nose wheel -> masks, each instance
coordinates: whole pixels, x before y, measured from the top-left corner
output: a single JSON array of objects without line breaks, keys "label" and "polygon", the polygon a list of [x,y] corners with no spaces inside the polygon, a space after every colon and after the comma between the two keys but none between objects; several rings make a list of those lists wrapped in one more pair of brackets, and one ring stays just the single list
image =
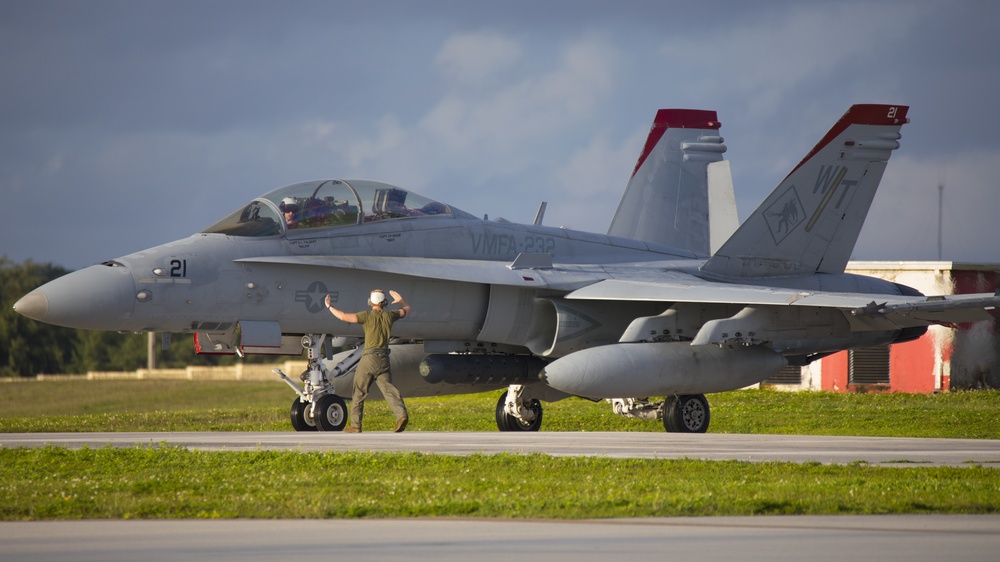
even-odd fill
[{"label": "nose wheel", "polygon": [[315,420],[316,427],[321,431],[342,431],[347,423],[348,411],[344,400],[336,395],[330,394],[326,394],[316,401],[313,416]]},{"label": "nose wheel", "polygon": [[312,403],[302,401],[298,396],[293,402],[291,406],[290,417],[292,426],[295,431],[317,431],[316,423],[311,412]]},{"label": "nose wheel", "polygon": [[326,394],[314,402],[303,402],[300,398],[296,398],[291,405],[290,416],[292,426],[295,431],[342,431],[348,420],[348,411],[345,401],[337,395]]}]

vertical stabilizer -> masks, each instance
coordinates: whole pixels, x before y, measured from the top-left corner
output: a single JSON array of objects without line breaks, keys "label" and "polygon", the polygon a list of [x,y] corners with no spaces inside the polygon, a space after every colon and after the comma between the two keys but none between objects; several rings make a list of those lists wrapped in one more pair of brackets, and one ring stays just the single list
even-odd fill
[{"label": "vertical stabilizer", "polygon": [[643,149],[609,228],[608,234],[656,244],[690,250],[708,256],[711,249],[709,226],[709,203],[707,169],[708,163],[721,161],[726,148],[719,134],[720,124],[714,111],[684,109],[661,109],[657,113]]},{"label": "vertical stabilizer", "polygon": [[732,278],[781,276],[819,273],[842,273],[850,257],[892,151],[899,147],[900,127],[907,122],[907,106],[885,105],[854,105],[845,114],[703,267],[702,272]]}]

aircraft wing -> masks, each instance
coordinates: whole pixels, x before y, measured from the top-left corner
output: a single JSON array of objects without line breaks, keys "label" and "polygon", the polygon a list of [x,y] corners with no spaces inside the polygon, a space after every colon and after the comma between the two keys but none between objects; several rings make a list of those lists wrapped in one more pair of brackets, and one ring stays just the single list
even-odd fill
[{"label": "aircraft wing", "polygon": [[542,258],[528,259],[532,256],[545,256],[548,260],[547,267],[551,268],[551,258],[546,254],[522,254],[511,263],[498,261],[432,258],[366,256],[275,256],[246,258],[234,260],[239,263],[249,263],[305,266],[373,271],[433,279],[444,279],[463,282],[515,286],[544,287],[569,290],[603,279],[585,271],[568,272],[560,277],[558,283],[553,283],[550,276],[543,275],[532,267],[523,267],[519,264],[527,262],[535,267],[543,267]]},{"label": "aircraft wing", "polygon": [[665,281],[643,281],[608,279],[580,288],[564,296],[569,299],[680,302],[774,306],[797,306],[834,308],[862,321],[866,319],[886,319],[899,326],[938,324],[950,325],[955,323],[988,320],[992,317],[987,309],[1000,307],[1000,291],[996,294],[975,294],[929,297],[812,291],[737,284],[706,282],[691,277],[691,281],[676,279]]},{"label": "aircraft wing", "polygon": [[872,323],[872,329],[884,327],[883,320],[902,327],[935,324],[948,325],[991,319],[986,309],[1000,307],[1000,294],[980,294],[922,297],[877,294],[825,292],[705,281],[689,275],[661,272],[656,280],[607,279],[603,271],[590,271],[585,268],[559,269],[558,282],[550,272],[518,267],[521,257],[510,263],[500,261],[367,256],[269,256],[238,259],[239,263],[274,264],[374,271],[425,278],[509,286],[542,287],[570,291],[563,298],[576,300],[679,302],[717,304],[742,304],[750,306],[801,306],[839,309],[857,324]]}]

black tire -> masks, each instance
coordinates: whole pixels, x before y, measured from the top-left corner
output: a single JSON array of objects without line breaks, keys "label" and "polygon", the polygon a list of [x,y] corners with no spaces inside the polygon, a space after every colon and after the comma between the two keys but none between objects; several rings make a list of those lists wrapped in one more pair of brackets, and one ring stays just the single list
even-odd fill
[{"label": "black tire", "polygon": [[296,398],[293,402],[291,407],[290,416],[292,426],[295,431],[318,431],[314,421],[309,413],[310,404],[302,402],[300,398]]},{"label": "black tire", "polygon": [[348,412],[345,401],[341,397],[327,393],[318,400],[315,408],[314,415],[317,428],[321,431],[342,431],[347,424]]},{"label": "black tire", "polygon": [[499,431],[531,431],[538,432],[541,426],[543,410],[540,403],[536,398],[530,401],[529,406],[535,414],[535,419],[527,425],[517,418],[508,414],[505,409],[505,405],[507,397],[507,391],[505,391],[498,400],[496,408],[496,421]]},{"label": "black tire", "polygon": [[505,411],[505,405],[507,394],[506,390],[499,399],[496,406],[495,415],[496,423],[499,431],[512,431],[506,422],[508,417]]},{"label": "black tire", "polygon": [[664,414],[663,422],[665,430],[669,432],[692,433],[706,433],[709,426],[710,420],[710,410],[708,402],[703,394],[678,396],[669,398]]}]

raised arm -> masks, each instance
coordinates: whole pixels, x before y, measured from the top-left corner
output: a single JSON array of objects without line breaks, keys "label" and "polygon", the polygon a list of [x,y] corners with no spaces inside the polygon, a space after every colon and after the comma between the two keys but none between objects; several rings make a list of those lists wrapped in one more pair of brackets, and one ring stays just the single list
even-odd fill
[{"label": "raised arm", "polygon": [[337,318],[342,321],[349,323],[358,323],[358,321],[356,313],[346,313],[332,306],[331,301],[331,296],[327,295],[325,299],[325,304],[329,311]]},{"label": "raised arm", "polygon": [[409,315],[411,308],[409,304],[405,302],[402,296],[397,292],[393,290],[389,290],[390,294],[393,298],[392,304],[401,303],[401,318]]}]

